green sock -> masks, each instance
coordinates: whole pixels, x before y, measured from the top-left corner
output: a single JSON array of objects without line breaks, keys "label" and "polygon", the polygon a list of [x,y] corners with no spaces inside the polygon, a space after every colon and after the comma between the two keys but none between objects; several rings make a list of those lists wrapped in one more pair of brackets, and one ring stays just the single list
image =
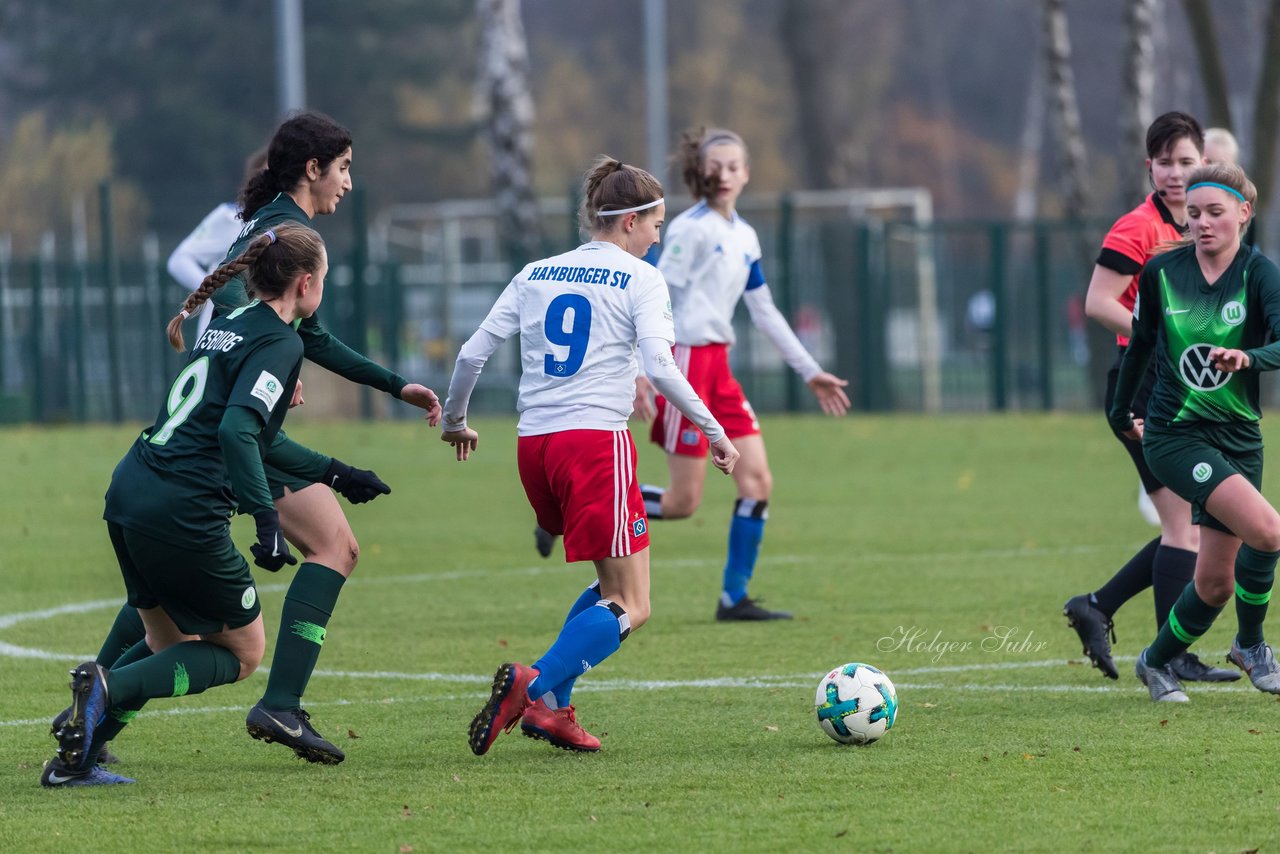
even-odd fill
[{"label": "green sock", "polygon": [[1267,613],[1277,562],[1280,557],[1280,552],[1262,552],[1243,544],[1238,551],[1235,566],[1235,602],[1238,621],[1237,642],[1241,648],[1247,648],[1263,642],[1263,623]]},{"label": "green sock", "polygon": [[111,628],[96,658],[97,663],[109,668],[113,666],[119,657],[145,638],[145,628],[136,608],[126,604],[118,612]]},{"label": "green sock", "polygon": [[1155,641],[1147,648],[1145,659],[1150,667],[1162,667],[1178,654],[1186,650],[1208,630],[1222,609],[1205,603],[1196,592],[1195,587],[1193,583],[1187,585],[1171,610]]},{"label": "green sock", "polygon": [[[117,704],[114,690],[111,697],[112,705],[108,710],[106,720],[95,729],[91,751],[95,753],[104,745],[118,736],[127,724],[135,717],[146,701],[145,697],[137,699],[126,706]],[[121,668],[145,659],[154,655],[144,641],[139,641],[116,660],[114,667]]]},{"label": "green sock", "polygon": [[240,670],[240,662],[229,649],[207,641],[190,641],[177,644],[134,663],[109,671],[110,707],[134,710],[148,699],[198,694],[211,687],[236,681]]},{"label": "green sock", "polygon": [[308,562],[300,566],[286,596],[266,690],[261,703],[268,708],[282,710],[300,707],[301,699],[317,661],[326,636],[325,628],[335,606],[345,579],[340,573],[319,564]]}]

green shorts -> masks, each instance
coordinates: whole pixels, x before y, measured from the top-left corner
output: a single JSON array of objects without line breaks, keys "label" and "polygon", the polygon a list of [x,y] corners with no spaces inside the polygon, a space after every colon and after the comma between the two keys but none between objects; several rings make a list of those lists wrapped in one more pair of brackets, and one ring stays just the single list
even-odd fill
[{"label": "green shorts", "polygon": [[161,607],[183,633],[195,635],[219,632],[226,628],[239,628],[252,622],[261,613],[256,588],[248,564],[228,536],[217,546],[192,548],[176,546],[109,522],[108,530],[126,586],[128,605],[142,609]]},{"label": "green shorts", "polygon": [[1205,503],[1216,487],[1233,474],[1241,474],[1256,488],[1261,490],[1263,469],[1263,446],[1259,425],[1255,422],[1239,422],[1163,427],[1148,423],[1144,430],[1143,447],[1147,463],[1160,481],[1191,504],[1192,522],[1228,533],[1235,533],[1205,510]]},{"label": "green shorts", "polygon": [[289,474],[264,463],[264,470],[273,501],[277,501],[284,496],[286,486],[290,492],[298,492],[310,486],[314,485],[315,481],[305,479]]}]

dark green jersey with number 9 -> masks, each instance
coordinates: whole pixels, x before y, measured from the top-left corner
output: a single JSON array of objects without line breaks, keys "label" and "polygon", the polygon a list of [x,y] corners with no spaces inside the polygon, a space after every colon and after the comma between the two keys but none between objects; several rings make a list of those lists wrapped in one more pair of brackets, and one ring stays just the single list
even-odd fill
[{"label": "dark green jersey with number 9", "polygon": [[105,519],[164,541],[180,545],[218,542],[227,535],[228,521],[236,506],[236,495],[250,494],[255,484],[236,482],[238,467],[228,467],[219,433],[227,410],[240,406],[255,413],[261,426],[255,451],[257,474],[261,478],[261,458],[283,423],[299,373],[304,347],[297,333],[268,305],[256,301],[214,321],[193,345],[187,364],[174,381],[154,424],[142,433],[114,471],[106,499]]}]

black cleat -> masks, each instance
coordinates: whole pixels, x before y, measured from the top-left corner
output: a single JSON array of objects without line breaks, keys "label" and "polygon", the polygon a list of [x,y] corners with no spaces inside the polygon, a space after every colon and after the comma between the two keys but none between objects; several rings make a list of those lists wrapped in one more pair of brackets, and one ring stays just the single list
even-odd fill
[{"label": "black cleat", "polygon": [[548,558],[552,551],[556,537],[539,526],[534,529],[535,546],[539,554],[544,558]]},{"label": "black cleat", "polygon": [[1064,604],[1063,613],[1067,618],[1069,626],[1076,631],[1082,644],[1083,652],[1104,675],[1111,679],[1118,679],[1118,672],[1112,658],[1111,644],[1115,639],[1113,620],[1089,602],[1089,594],[1081,594],[1070,599]]},{"label": "black cleat", "polygon": [[1215,682],[1227,682],[1239,680],[1242,676],[1238,671],[1206,665],[1194,654],[1187,651],[1174,657],[1169,663],[1172,672],[1182,681]]},{"label": "black cleat", "polygon": [[[100,749],[96,758],[96,763],[100,765],[118,764],[120,761],[119,757],[109,750],[108,744],[104,743]],[[58,738],[58,732],[66,722],[69,717],[72,709],[68,707],[63,710],[52,720],[50,731],[54,738]]]},{"label": "black cleat", "polygon": [[716,621],[754,621],[787,620],[792,619],[792,614],[788,612],[774,611],[761,607],[761,600],[755,600],[745,596],[732,606],[726,606],[722,601],[717,606],[715,617]]},{"label": "black cleat", "polygon": [[246,721],[246,729],[253,738],[270,743],[280,743],[292,749],[297,756],[313,763],[336,765],[345,759],[344,752],[322,737],[309,722],[309,714],[303,709],[278,710],[268,709],[259,701],[248,714]]},{"label": "black cleat", "polygon": [[70,671],[71,705],[54,733],[59,743],[58,757],[62,766],[69,771],[83,772],[97,763],[87,758],[87,751],[92,742],[97,726],[105,719],[109,701],[106,668],[91,660]]}]

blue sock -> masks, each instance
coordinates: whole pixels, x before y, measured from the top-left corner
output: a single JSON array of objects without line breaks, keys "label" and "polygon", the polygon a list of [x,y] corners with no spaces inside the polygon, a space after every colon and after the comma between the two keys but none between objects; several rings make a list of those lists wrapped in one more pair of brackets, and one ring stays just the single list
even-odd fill
[{"label": "blue sock", "polygon": [[[562,708],[570,705],[570,696],[578,675],[574,674],[542,695],[543,699],[550,708]],[[582,593],[569,611],[565,621],[565,626],[586,609],[598,603],[602,598],[599,591],[599,581],[597,580]]]},{"label": "blue sock", "polygon": [[552,688],[598,664],[618,649],[630,630],[630,622],[626,613],[610,599],[601,599],[596,605],[586,608],[564,626],[552,647],[533,665],[540,675],[530,684],[528,693],[531,698],[538,698]]},{"label": "blue sock", "polygon": [[748,585],[753,573],[763,535],[764,526],[768,517],[767,500],[757,500],[740,498],[736,501],[729,534],[728,552],[723,578],[723,590],[721,598],[724,605],[732,606],[746,596]]}]

